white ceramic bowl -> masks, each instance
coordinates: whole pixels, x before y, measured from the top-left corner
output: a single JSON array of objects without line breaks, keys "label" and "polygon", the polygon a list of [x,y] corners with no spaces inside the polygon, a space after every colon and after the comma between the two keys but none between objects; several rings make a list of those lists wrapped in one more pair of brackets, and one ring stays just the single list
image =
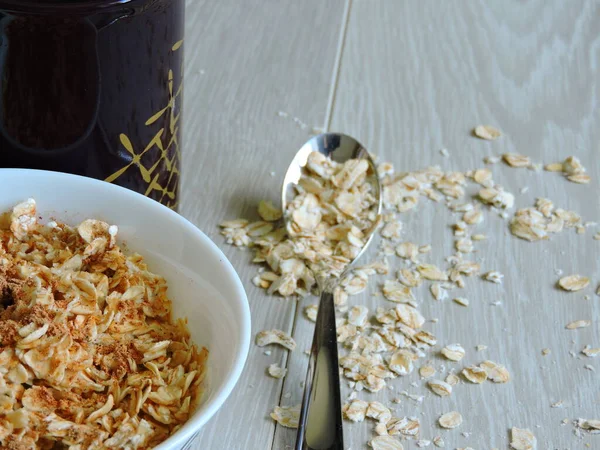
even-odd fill
[{"label": "white ceramic bowl", "polygon": [[183,217],[158,203],[132,191],[104,182],[79,176],[43,171],[11,169],[0,169],[0,212],[8,210],[18,203],[30,197],[35,199],[43,222],[53,217],[73,225],[87,218],[100,219],[119,227],[118,241],[126,243],[128,248],[143,255],[151,271],[166,277],[175,317],[187,317],[192,339],[197,345],[209,348],[208,371],[208,387],[199,408],[182,428],[155,449],[162,450],[181,448],[220,407],[231,392],[241,373],[248,353],[250,338],[250,313],[245,292],[238,276],[225,256],[207,236]]}]

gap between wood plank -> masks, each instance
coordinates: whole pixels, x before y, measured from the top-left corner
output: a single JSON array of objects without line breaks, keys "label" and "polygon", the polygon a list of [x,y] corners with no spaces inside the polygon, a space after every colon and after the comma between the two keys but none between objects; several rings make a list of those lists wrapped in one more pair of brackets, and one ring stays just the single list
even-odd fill
[{"label": "gap between wood plank", "polygon": [[[328,101],[324,126],[324,131],[328,131],[332,116],[335,103],[335,99],[338,83],[341,61],[343,53],[347,31],[347,26],[349,22],[350,12],[353,0],[346,0],[343,14],[343,18],[333,71],[332,73],[330,93]],[[298,300],[292,322],[292,326],[291,335],[294,336],[298,318],[302,313],[301,309],[302,305],[301,300]],[[282,382],[277,404],[280,405],[284,394],[285,386],[285,377]],[[275,423],[272,441],[269,450],[273,450],[279,424]],[[285,368],[288,370],[291,357],[288,353],[285,358]]]}]

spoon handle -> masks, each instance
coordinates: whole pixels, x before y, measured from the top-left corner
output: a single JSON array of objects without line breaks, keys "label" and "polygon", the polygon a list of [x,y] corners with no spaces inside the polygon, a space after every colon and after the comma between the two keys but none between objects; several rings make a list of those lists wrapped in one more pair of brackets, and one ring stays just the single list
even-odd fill
[{"label": "spoon handle", "polygon": [[309,362],[296,442],[295,450],[344,450],[341,407],[340,384],[338,360],[337,338],[333,294],[329,292],[323,292],[320,299],[315,329]]}]

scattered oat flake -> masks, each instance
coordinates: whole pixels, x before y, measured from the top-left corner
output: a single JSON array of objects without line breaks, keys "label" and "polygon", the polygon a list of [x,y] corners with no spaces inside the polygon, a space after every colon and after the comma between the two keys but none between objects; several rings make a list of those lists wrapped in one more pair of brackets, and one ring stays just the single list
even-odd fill
[{"label": "scattered oat flake", "polygon": [[485,187],[487,187],[492,181],[492,171],[488,168],[481,168],[483,169],[479,169],[475,170],[472,176],[473,180],[477,183]]},{"label": "scattered oat flake", "polygon": [[510,166],[516,168],[521,167],[528,167],[531,165],[531,161],[529,157],[514,153],[506,153],[502,155],[503,160]]},{"label": "scattered oat flake", "polygon": [[467,307],[469,306],[469,300],[463,297],[457,297],[453,299],[454,302],[462,306]]},{"label": "scattered oat flake", "polygon": [[541,352],[543,356],[546,356],[550,354],[551,352],[552,351],[548,348],[546,348],[542,349],[542,352]]},{"label": "scattered oat flake", "polygon": [[459,344],[451,344],[444,347],[441,351],[441,353],[446,359],[457,362],[461,360],[465,355],[465,349]]},{"label": "scattered oat flake", "polygon": [[444,288],[442,284],[438,283],[433,283],[430,287],[430,291],[434,298],[436,300],[440,301],[446,299],[448,296],[447,290]]},{"label": "scattered oat flake", "polygon": [[578,291],[587,287],[590,283],[590,278],[578,275],[570,275],[561,278],[558,282],[559,287],[566,291],[570,291],[573,292]]},{"label": "scattered oat flake", "polygon": [[385,280],[382,290],[384,295],[387,300],[398,303],[406,303],[414,300],[414,296],[411,291],[410,287],[404,285],[397,281],[393,280]]},{"label": "scattered oat flake", "polygon": [[368,402],[361,400],[356,399],[343,406],[343,412],[345,417],[349,420],[353,422],[360,422],[364,421],[369,404]]},{"label": "scattered oat flake", "polygon": [[486,371],[487,375],[487,379],[495,383],[507,383],[510,379],[510,374],[508,370],[503,365],[496,363],[492,361],[486,360],[480,364],[480,367]]},{"label": "scattered oat flake", "polygon": [[455,428],[461,425],[463,420],[462,416],[459,412],[455,411],[450,412],[446,413],[439,417],[438,423],[442,428],[451,429]]},{"label": "scattered oat flake", "polygon": [[430,364],[426,364],[419,369],[419,373],[422,378],[428,378],[436,374],[436,369],[431,365]]},{"label": "scattered oat flake", "polygon": [[600,355],[600,347],[598,348],[591,348],[588,344],[582,351],[583,354],[588,357],[595,357],[599,355]]},{"label": "scattered oat flake", "polygon": [[248,225],[249,221],[245,219],[233,219],[235,220],[230,220],[221,222],[219,225],[222,228],[230,228],[234,229],[239,228],[243,228]]},{"label": "scattered oat flake", "polygon": [[402,391],[401,394],[414,401],[417,403],[422,403],[424,398],[424,396],[415,394],[411,394],[405,391]]},{"label": "scattered oat flake", "polygon": [[472,240],[469,238],[460,238],[462,239],[458,239],[455,243],[455,247],[458,252],[465,253],[469,253],[473,252],[474,248]]},{"label": "scattered oat flake", "polygon": [[271,414],[271,418],[281,425],[288,428],[298,428],[299,417],[301,405],[299,404],[294,406],[284,407],[276,406]]},{"label": "scattered oat flake", "polygon": [[256,346],[263,347],[267,345],[275,344],[280,345],[292,351],[296,348],[296,344],[293,338],[281,330],[274,329],[272,330],[264,330],[258,333],[256,337]]},{"label": "scattered oat flake", "polygon": [[562,172],[563,170],[563,164],[561,163],[549,163],[551,164],[547,164],[544,166],[544,170],[551,172]]},{"label": "scattered oat flake", "polygon": [[452,385],[440,380],[432,380],[427,383],[432,392],[441,397],[451,396],[452,392]]},{"label": "scattered oat flake", "polygon": [[283,378],[287,373],[287,369],[281,367],[276,364],[270,364],[268,368],[268,372],[271,377],[279,379]]},{"label": "scattered oat flake", "polygon": [[398,271],[398,280],[403,284],[408,287],[418,287],[422,282],[420,273],[416,271],[407,268],[403,268]]},{"label": "scattered oat flake", "polygon": [[419,248],[417,244],[410,242],[404,242],[399,244],[396,248],[396,253],[399,257],[413,261],[416,259],[419,252]]},{"label": "scattered oat flake", "polygon": [[388,435],[375,436],[369,443],[369,446],[374,450],[404,450],[403,446],[398,439]]},{"label": "scattered oat flake", "polygon": [[590,320],[576,320],[578,321],[573,321],[569,323],[566,325],[566,329],[572,330],[582,328],[588,327],[592,324]]},{"label": "scattered oat flake", "polygon": [[476,366],[470,366],[464,369],[463,369],[462,373],[465,378],[472,383],[479,384],[483,383],[487,378],[487,374],[486,370],[480,367]]},{"label": "scattered oat flake", "polygon": [[365,306],[361,305],[353,306],[348,313],[348,320],[347,318],[349,324],[357,327],[362,328],[366,325],[368,318],[368,310]]},{"label": "scattered oat flake", "polygon": [[562,162],[563,168],[563,172],[567,174],[574,174],[579,173],[587,171],[580,161],[576,156],[569,156]]},{"label": "scattered oat flake", "polygon": [[514,205],[514,195],[506,191],[500,186],[496,186],[492,187],[486,188],[480,190],[478,194],[478,198],[484,203],[493,206],[497,208],[508,209],[512,208]]},{"label": "scattered oat flake", "polygon": [[448,374],[445,380],[445,382],[452,386],[454,386],[460,383],[460,379],[459,378],[456,374],[452,373],[451,373],[449,374]]},{"label": "scattered oat flake", "polygon": [[486,156],[488,157],[484,157],[484,162],[487,164],[495,164],[499,162],[500,162],[501,158],[498,156]]},{"label": "scattered oat flake", "polygon": [[382,403],[375,401],[370,402],[366,412],[366,417],[373,419],[379,422],[387,423],[392,417],[391,410],[382,404]]},{"label": "scattered oat flake", "polygon": [[487,349],[488,347],[489,346],[485,345],[480,344],[476,346],[476,350],[479,351],[483,351]]},{"label": "scattered oat flake", "polygon": [[444,448],[445,446],[445,442],[443,438],[439,436],[435,437],[434,436],[433,443],[434,445],[439,448]]},{"label": "scattered oat flake", "polygon": [[478,125],[474,130],[474,134],[478,137],[485,140],[494,140],[502,135],[500,131],[496,128],[490,125]]},{"label": "scattered oat flake", "polygon": [[584,173],[574,173],[576,174],[571,174],[566,176],[567,179],[572,182],[580,184],[588,184],[591,180],[591,178],[588,174]]},{"label": "scattered oat flake", "polygon": [[591,434],[600,434],[600,420],[596,419],[584,419],[580,418],[576,420],[575,419],[574,423],[577,428],[581,430],[589,432]]},{"label": "scattered oat flake", "polygon": [[418,271],[423,278],[434,281],[448,281],[448,274],[440,269],[436,266],[431,264],[422,264],[417,266]]},{"label": "scattered oat flake", "polygon": [[271,201],[261,200],[258,206],[258,213],[263,220],[270,222],[275,221],[281,219],[283,214],[280,208],[275,207]]},{"label": "scattered oat flake", "polygon": [[551,404],[551,408],[563,408],[564,406],[564,405],[563,401],[558,401]]},{"label": "scattered oat flake", "polygon": [[316,322],[317,315],[318,311],[318,305],[316,304],[312,304],[307,306],[306,306],[304,310],[306,316],[310,321],[315,322]]},{"label": "scattered oat flake", "polygon": [[491,272],[487,272],[484,276],[484,279],[493,283],[500,284],[502,283],[504,276],[503,274],[497,271],[489,271]]},{"label": "scattered oat flake", "polygon": [[419,250],[418,248],[419,253],[423,254],[431,252],[432,248],[433,247],[429,244],[427,244],[419,246]]},{"label": "scattered oat flake", "polygon": [[537,441],[535,437],[532,432],[528,429],[521,429],[514,427],[511,430],[511,448],[515,450],[535,450],[537,447]]}]

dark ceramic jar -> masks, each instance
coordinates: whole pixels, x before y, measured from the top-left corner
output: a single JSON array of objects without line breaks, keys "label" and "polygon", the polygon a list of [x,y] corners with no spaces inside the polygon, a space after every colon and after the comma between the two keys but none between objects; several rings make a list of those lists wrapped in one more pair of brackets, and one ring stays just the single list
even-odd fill
[{"label": "dark ceramic jar", "polygon": [[184,0],[0,0],[0,167],[22,167],[66,172],[97,178],[133,189],[173,208],[177,207],[181,152],[181,116],[183,75]]}]

